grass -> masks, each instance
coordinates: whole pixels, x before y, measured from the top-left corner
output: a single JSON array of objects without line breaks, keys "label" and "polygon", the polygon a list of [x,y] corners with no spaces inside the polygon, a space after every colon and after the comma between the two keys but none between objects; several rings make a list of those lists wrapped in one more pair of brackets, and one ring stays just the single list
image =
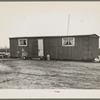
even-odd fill
[{"label": "grass", "polygon": [[7,60],[5,61],[0,61],[0,88],[3,89],[100,89],[100,63],[93,63],[83,62],[65,61],[43,61],[25,60],[13,60],[7,61]]}]

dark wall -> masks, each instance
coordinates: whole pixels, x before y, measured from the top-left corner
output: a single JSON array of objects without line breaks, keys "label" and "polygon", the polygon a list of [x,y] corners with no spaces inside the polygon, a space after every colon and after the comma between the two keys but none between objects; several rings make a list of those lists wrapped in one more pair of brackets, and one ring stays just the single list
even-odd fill
[{"label": "dark wall", "polygon": [[[35,39],[31,38],[27,39],[27,44],[29,45],[25,46],[18,46],[18,39],[14,38],[16,39],[10,39],[10,51],[11,57],[22,57],[22,49],[24,49],[28,54],[28,58],[37,57],[37,45],[38,47],[37,43],[37,39],[33,38]],[[25,39],[26,39],[26,38],[25,37]]]},{"label": "dark wall", "polygon": [[27,53],[28,51],[28,46],[18,46],[18,39],[10,39],[10,56],[13,57],[22,57],[22,47]]},{"label": "dark wall", "polygon": [[39,56],[38,55],[38,50],[37,39],[35,38],[29,38],[28,41],[28,57],[30,58]]},{"label": "dark wall", "polygon": [[[99,48],[99,39],[97,37],[83,36],[75,36],[75,46],[65,46],[67,47],[62,46],[62,37],[43,37],[40,39],[43,39],[44,43],[44,56],[46,59],[47,54],[50,54],[51,59],[68,60],[89,60],[93,59],[98,56],[99,50],[98,52]],[[24,48],[24,49],[28,54],[28,58],[34,58],[38,57],[38,40],[39,38],[27,38],[28,45],[24,47],[25,46],[18,46],[18,40],[17,38],[13,38],[11,39],[10,40],[10,49],[11,57],[22,57],[22,48]]]},{"label": "dark wall", "polygon": [[75,46],[69,46],[63,47],[62,44],[62,37],[56,38],[54,38],[50,39],[52,38],[47,38],[43,41],[45,41],[45,45],[44,43],[45,47],[44,49],[45,51],[45,58],[47,54],[50,54],[52,60],[53,59],[68,60],[92,60],[97,57],[98,57],[99,51],[98,52],[99,48],[99,39],[96,37],[85,36],[83,37],[79,36],[81,37],[75,37]]},{"label": "dark wall", "polygon": [[94,58],[98,57],[99,53],[99,38],[98,38],[93,37],[89,39],[91,40],[90,43],[90,52],[92,49],[92,58]]},{"label": "dark wall", "polygon": [[18,57],[17,51],[18,49],[18,44],[17,39],[10,39],[10,56],[13,57]]},{"label": "dark wall", "polygon": [[51,59],[57,59],[64,60],[65,59],[70,60],[74,60],[74,59],[78,60],[82,59],[82,39],[78,37],[75,37],[75,46],[65,46],[67,47],[62,46],[62,37],[58,37],[60,38],[46,38],[45,41],[45,45],[44,43],[45,47],[45,57],[48,53],[49,55],[50,53]]}]

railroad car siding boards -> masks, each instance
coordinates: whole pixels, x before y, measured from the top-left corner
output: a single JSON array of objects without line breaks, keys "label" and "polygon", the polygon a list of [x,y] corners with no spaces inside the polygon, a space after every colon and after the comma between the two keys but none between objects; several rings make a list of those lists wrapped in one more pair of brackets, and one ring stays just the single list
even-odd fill
[{"label": "railroad car siding boards", "polygon": [[[94,34],[93,35],[89,35],[75,36],[63,36],[41,37],[20,37],[10,38],[10,49],[11,57],[22,57],[22,49],[24,49],[28,54],[28,58],[35,58],[39,57],[38,54],[39,50],[38,52],[38,39],[42,39],[43,41],[43,46],[44,58],[46,58],[47,54],[49,54],[51,58],[51,59],[66,60],[90,60],[96,58],[94,57],[98,57],[99,51],[99,36],[98,36]],[[71,37],[75,39],[75,45],[73,46],[62,46],[62,38],[68,38]],[[20,39],[27,39],[27,46],[19,46],[18,41]]]},{"label": "railroad car siding boards", "polygon": [[38,57],[38,50],[37,39],[35,38],[28,38],[28,58],[34,58]]},{"label": "railroad car siding boards", "polygon": [[[67,60],[65,59],[70,60],[83,60],[82,55],[83,51],[82,53],[83,47],[82,42],[84,41],[83,38],[85,37],[72,37],[75,38],[75,46],[62,46],[62,38],[67,38],[65,37],[57,37],[55,38],[45,38],[45,45],[44,43],[45,49],[45,56],[48,54],[50,54],[51,58],[52,59]],[[85,47],[84,45],[84,48],[87,48],[88,46]],[[86,43],[88,42],[87,40]]]},{"label": "railroad car siding boards", "polygon": [[18,43],[17,40],[19,39],[14,38],[16,39],[10,39],[10,56],[13,57],[18,57],[17,52],[18,47]]},{"label": "railroad car siding boards", "polygon": [[94,35],[95,36],[90,36],[90,43],[89,41],[90,45],[90,50],[92,50],[92,58],[97,57],[98,57],[99,51],[99,41],[98,37]]},{"label": "railroad car siding boards", "polygon": [[97,57],[98,57],[99,53],[98,49],[99,51],[99,37],[95,36],[97,35],[93,35],[92,36],[84,37],[83,40],[82,44],[83,42],[82,46],[83,44],[83,48],[82,52],[83,52],[82,56],[83,60],[92,60]]},{"label": "railroad car siding boards", "polygon": [[12,39],[14,38],[10,39],[10,56],[13,57],[22,57],[22,48],[23,48],[27,51],[28,51],[27,48],[27,47],[22,46],[24,47],[20,46],[19,48],[18,42],[18,38],[16,38]]},{"label": "railroad car siding boards", "polygon": [[51,59],[57,59],[61,60],[64,59],[64,58],[66,55],[68,59],[69,54],[68,56],[69,49],[68,51],[68,46],[66,51],[64,48],[67,48],[65,47],[63,47],[62,44],[62,38],[60,37],[54,37],[52,38],[45,38],[45,45],[44,43],[45,49],[45,57],[48,53],[51,57]]}]

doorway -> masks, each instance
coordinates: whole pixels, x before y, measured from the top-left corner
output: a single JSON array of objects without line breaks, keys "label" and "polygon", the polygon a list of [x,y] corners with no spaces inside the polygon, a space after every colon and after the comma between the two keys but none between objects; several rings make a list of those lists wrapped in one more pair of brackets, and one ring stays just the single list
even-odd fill
[{"label": "doorway", "polygon": [[43,39],[38,39],[38,55],[39,57],[43,57],[44,55],[44,50]]}]

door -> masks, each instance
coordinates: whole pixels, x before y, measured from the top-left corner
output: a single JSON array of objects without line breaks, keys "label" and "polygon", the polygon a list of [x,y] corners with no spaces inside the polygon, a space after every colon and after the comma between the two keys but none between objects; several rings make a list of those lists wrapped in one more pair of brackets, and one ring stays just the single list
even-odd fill
[{"label": "door", "polygon": [[44,56],[44,48],[43,43],[43,39],[38,39],[38,56]]}]

